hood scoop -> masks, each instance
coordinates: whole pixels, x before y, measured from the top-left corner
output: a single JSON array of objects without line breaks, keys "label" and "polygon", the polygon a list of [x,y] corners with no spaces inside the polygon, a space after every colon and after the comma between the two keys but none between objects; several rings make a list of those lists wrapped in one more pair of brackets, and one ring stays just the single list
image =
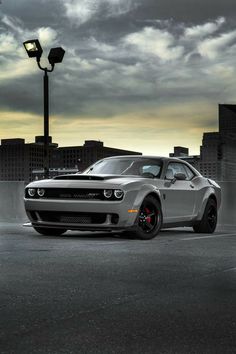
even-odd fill
[{"label": "hood scoop", "polygon": [[59,180],[104,180],[104,178],[100,176],[90,175],[85,175],[76,174],[72,175],[62,175],[54,177],[54,179]]},{"label": "hood scoop", "polygon": [[112,175],[99,175],[81,174],[72,174],[70,175],[62,175],[54,177],[54,179],[59,180],[94,180],[99,181],[117,178],[127,177],[128,176]]}]

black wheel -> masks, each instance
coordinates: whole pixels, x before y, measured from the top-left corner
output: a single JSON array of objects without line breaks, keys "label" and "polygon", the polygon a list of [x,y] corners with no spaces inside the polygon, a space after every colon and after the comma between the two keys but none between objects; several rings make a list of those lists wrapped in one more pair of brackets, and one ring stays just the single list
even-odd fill
[{"label": "black wheel", "polygon": [[216,202],[212,199],[209,199],[206,205],[204,213],[202,218],[201,221],[194,225],[193,228],[196,233],[212,233],[215,231],[217,223],[217,206]]},{"label": "black wheel", "polygon": [[39,234],[47,236],[59,236],[66,232],[68,230],[58,229],[50,228],[38,227],[34,227],[35,231],[37,231]]},{"label": "black wheel", "polygon": [[134,236],[138,237],[139,239],[148,240],[154,238],[159,232],[161,228],[162,224],[162,212],[160,203],[157,199],[152,196],[147,196],[142,203],[136,223],[135,229],[133,232]]}]

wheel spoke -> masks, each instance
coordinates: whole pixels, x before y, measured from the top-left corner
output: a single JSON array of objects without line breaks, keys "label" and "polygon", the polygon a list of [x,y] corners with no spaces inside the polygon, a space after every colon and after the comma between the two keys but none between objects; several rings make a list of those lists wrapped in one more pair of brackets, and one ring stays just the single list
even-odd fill
[{"label": "wheel spoke", "polygon": [[145,207],[141,210],[139,218],[139,225],[143,230],[144,231],[148,233],[152,231],[153,230],[156,224],[157,219],[156,216],[157,212],[154,211],[153,208],[149,207]]},{"label": "wheel spoke", "polygon": [[159,206],[159,202],[156,200],[151,196],[147,196],[144,200],[140,208],[138,219],[136,222],[136,226],[137,226],[139,230],[135,231],[141,239],[150,239],[154,237],[159,231],[161,227],[162,221],[162,217],[161,206]]},{"label": "wheel spoke", "polygon": [[145,224],[146,227],[150,230],[154,227],[150,222],[146,221]]},{"label": "wheel spoke", "polygon": [[155,215],[155,213],[153,212],[150,213],[149,214],[148,212],[147,217],[151,217]]}]

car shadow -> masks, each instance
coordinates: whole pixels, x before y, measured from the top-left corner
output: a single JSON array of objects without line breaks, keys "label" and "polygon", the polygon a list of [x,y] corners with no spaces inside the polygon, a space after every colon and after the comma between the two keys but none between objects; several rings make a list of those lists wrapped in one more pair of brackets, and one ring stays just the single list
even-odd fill
[{"label": "car shadow", "polygon": [[[93,232],[83,231],[72,231],[68,230],[65,234],[59,236],[55,236],[49,235],[50,236],[41,235],[32,230],[32,232],[34,237],[40,238],[55,239],[61,239],[59,240],[66,239],[77,239],[88,240],[99,241],[104,240],[115,241],[130,240],[134,240],[144,242],[144,241],[137,238],[133,235],[126,232],[101,232],[97,231]],[[165,229],[161,230],[159,234],[153,240],[165,238],[171,236],[176,236],[176,237],[195,233],[191,228],[182,228],[180,229]],[[150,242],[152,240],[146,240]]]}]

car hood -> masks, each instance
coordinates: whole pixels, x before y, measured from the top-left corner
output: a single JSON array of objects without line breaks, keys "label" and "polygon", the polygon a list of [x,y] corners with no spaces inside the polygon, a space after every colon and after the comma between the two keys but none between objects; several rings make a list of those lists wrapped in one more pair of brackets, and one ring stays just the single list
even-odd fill
[{"label": "car hood", "polygon": [[132,175],[128,176],[112,175],[103,175],[81,174],[76,174],[74,175],[70,175],[58,176],[52,179],[42,180],[35,181],[30,183],[27,187],[42,188],[112,188],[120,186],[125,186],[129,184],[142,184],[151,183],[154,179],[145,178],[140,176]]}]

